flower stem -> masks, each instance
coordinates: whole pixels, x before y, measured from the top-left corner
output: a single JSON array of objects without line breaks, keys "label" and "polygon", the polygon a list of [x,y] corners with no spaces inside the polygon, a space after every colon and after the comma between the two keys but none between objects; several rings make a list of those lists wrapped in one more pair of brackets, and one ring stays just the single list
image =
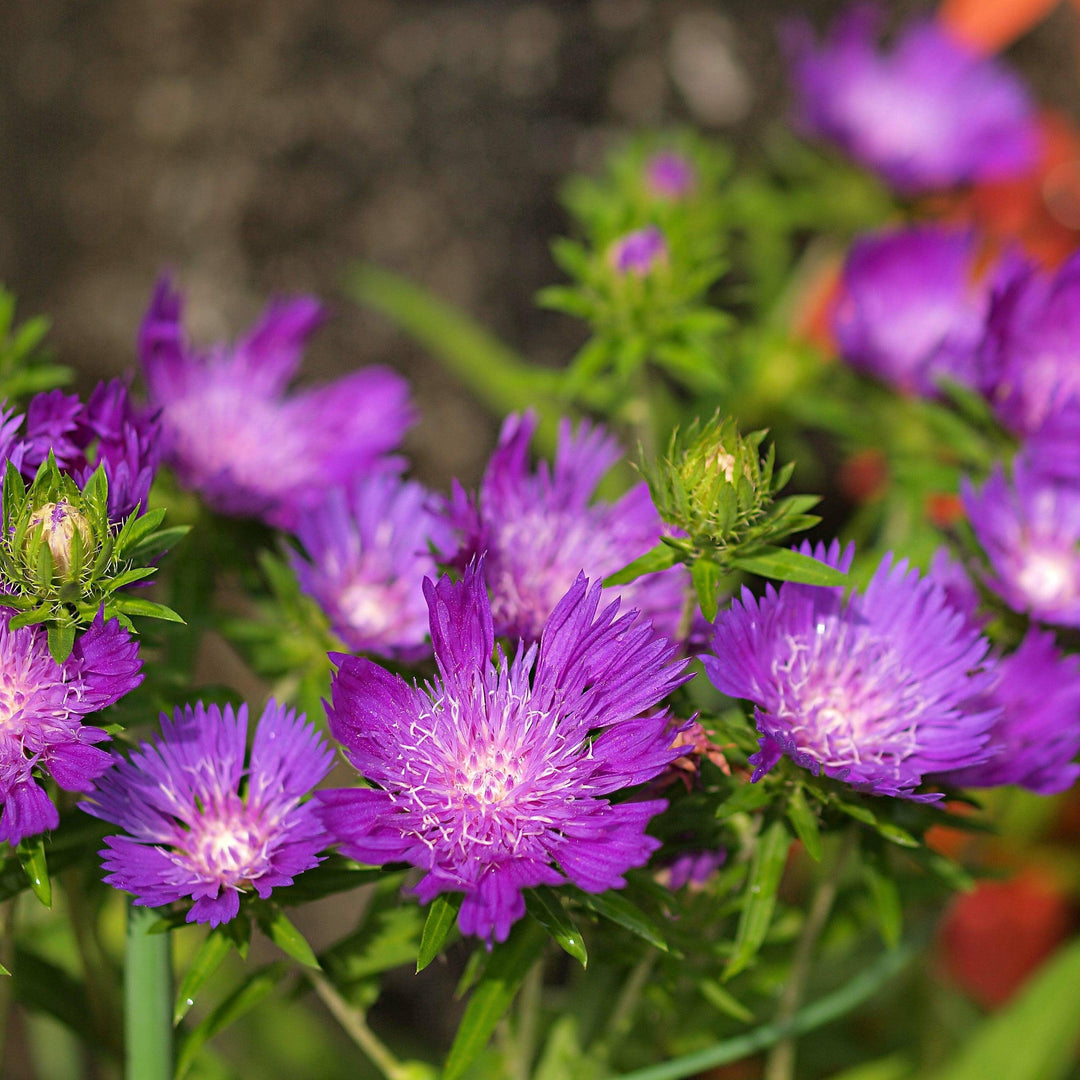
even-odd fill
[{"label": "flower stem", "polygon": [[[7,971],[13,973],[15,969],[14,958],[15,947],[14,942],[14,922],[16,897],[12,897],[0,904],[0,962]],[[13,994],[12,974],[0,974],[0,1061],[4,1060]]]},{"label": "flower stem", "polygon": [[171,934],[150,932],[159,917],[153,909],[129,905],[124,987],[126,1080],[173,1080],[173,983],[171,965]]}]

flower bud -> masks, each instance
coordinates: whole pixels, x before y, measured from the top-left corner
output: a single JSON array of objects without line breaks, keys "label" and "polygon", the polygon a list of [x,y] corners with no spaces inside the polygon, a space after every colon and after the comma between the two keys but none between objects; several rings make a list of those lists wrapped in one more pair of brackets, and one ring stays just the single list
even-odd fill
[{"label": "flower bud", "polygon": [[61,576],[67,576],[72,570],[74,539],[77,532],[82,552],[88,551],[93,546],[93,535],[88,519],[62,497],[58,502],[47,502],[32,513],[27,530],[28,543],[32,543],[32,539],[40,526],[42,541],[48,545],[54,569]]},{"label": "flower bud", "polygon": [[662,232],[656,226],[648,226],[624,235],[613,242],[609,250],[608,255],[611,265],[619,274],[645,277],[652,273],[658,264],[666,262],[668,255],[667,244]]},{"label": "flower bud", "polygon": [[645,168],[645,177],[646,185],[651,193],[659,198],[670,200],[679,200],[688,195],[696,185],[697,178],[694,167],[689,160],[681,154],[671,151],[664,151],[656,154],[647,161]]}]

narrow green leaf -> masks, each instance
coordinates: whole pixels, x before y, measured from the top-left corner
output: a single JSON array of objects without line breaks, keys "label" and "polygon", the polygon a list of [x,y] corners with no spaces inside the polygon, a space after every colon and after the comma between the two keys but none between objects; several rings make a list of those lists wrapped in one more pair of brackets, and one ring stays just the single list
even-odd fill
[{"label": "narrow green leaf", "polygon": [[378,881],[397,871],[387,871],[381,868],[371,868],[361,867],[341,856],[331,855],[316,867],[298,876],[283,897],[283,902],[291,906],[306,903]]},{"label": "narrow green leaf", "polygon": [[665,952],[670,950],[662,930],[642,909],[620,893],[612,890],[599,894],[587,893],[578,889],[564,888],[564,892],[586,908],[626,929],[654,947]]},{"label": "narrow green leaf", "polygon": [[166,515],[166,509],[159,507],[140,515],[134,513],[126,519],[116,539],[115,549],[118,558],[126,558],[130,549],[144,539],[149,536],[160,526]]},{"label": "narrow green leaf", "polygon": [[[30,611],[24,611],[10,620],[9,627],[12,631],[26,626],[39,624],[50,618],[53,612],[53,604],[44,604]],[[9,600],[5,596],[5,603]]]},{"label": "narrow green leaf", "polygon": [[716,980],[704,979],[699,984],[699,990],[704,998],[721,1012],[744,1024],[752,1023],[755,1019],[754,1014],[740,1002]]},{"label": "narrow green leaf", "polygon": [[849,580],[846,574],[811,557],[788,549],[767,546],[758,549],[749,554],[737,554],[730,559],[732,566],[769,579],[821,586],[845,586]]},{"label": "narrow green leaf", "polygon": [[471,995],[445,1064],[442,1080],[460,1080],[485,1048],[499,1021],[509,1007],[527,973],[540,956],[547,938],[542,929],[532,920],[521,920],[515,926],[506,942],[496,946],[488,959],[484,973]]},{"label": "narrow green leaf", "polygon": [[895,948],[901,939],[903,920],[902,906],[898,887],[895,881],[881,868],[868,861],[863,864],[864,875],[882,939],[889,948]]},{"label": "narrow green leaf", "polygon": [[161,555],[170,550],[186,536],[192,530],[190,525],[179,525],[170,528],[158,530],[136,544],[130,547],[126,557],[137,563],[148,563],[154,561]]},{"label": "narrow green leaf", "polygon": [[128,595],[112,597],[109,603],[109,608],[131,615],[144,616],[182,624],[186,621],[171,608],[163,604]]},{"label": "narrow green leaf", "polygon": [[803,787],[797,784],[789,799],[787,809],[787,815],[807,853],[815,861],[820,861],[823,854],[823,848],[817,816],[809,806]]},{"label": "narrow green leaf", "polygon": [[778,819],[770,823],[759,836],[752,862],[732,955],[727,963],[723,976],[726,981],[743,970],[754,960],[767,935],[775,906],[777,893],[791,841],[791,837],[783,821]]},{"label": "narrow green leaf", "polygon": [[211,977],[234,946],[231,938],[220,926],[210,932],[202,942],[184,976],[177,992],[174,1007],[173,1024],[178,1025],[194,1003],[195,996],[207,980]]},{"label": "narrow green leaf", "polygon": [[906,848],[917,848],[921,846],[918,840],[907,831],[891,823],[878,821],[875,825],[876,830],[879,834],[893,843]]},{"label": "narrow green leaf", "polygon": [[122,588],[128,585],[146,578],[154,574],[158,568],[155,567],[134,567],[109,580],[108,587],[110,591]]},{"label": "narrow green leaf", "polygon": [[636,580],[643,575],[667,569],[677,562],[677,553],[674,548],[661,542],[645,554],[639,557],[615,573],[607,577],[603,583],[605,587],[626,584]]},{"label": "narrow green leaf", "polygon": [[43,836],[39,835],[21,841],[16,848],[17,857],[31,889],[44,906],[51,907],[52,894],[51,885],[46,859]]},{"label": "narrow green leaf", "polygon": [[49,623],[47,631],[47,637],[50,654],[58,664],[62,664],[69,658],[74,644],[76,628],[74,622],[66,621],[62,623]]},{"label": "narrow green leaf", "polygon": [[568,915],[558,894],[548,886],[541,886],[525,891],[526,909],[531,916],[544,927],[559,946],[585,968],[588,960],[586,947],[581,932]]},{"label": "narrow green leaf", "polygon": [[440,952],[455,925],[456,919],[464,898],[463,894],[440,894],[431,903],[423,930],[417,958],[416,968],[417,974],[429,965]]},{"label": "narrow green leaf", "polygon": [[322,968],[310,945],[295,926],[280,909],[269,906],[259,908],[257,915],[259,927],[282,951],[305,966],[317,969]]},{"label": "narrow green leaf", "polygon": [[194,1062],[199,1050],[211,1039],[257,1006],[270,994],[289,971],[289,964],[285,961],[279,961],[256,970],[244,979],[239,986],[196,1027],[183,1040],[179,1051],[176,1069],[176,1080],[182,1080]]},{"label": "narrow green leaf", "polygon": [[696,591],[701,612],[708,621],[712,622],[716,617],[718,606],[718,595],[719,585],[725,573],[717,564],[708,559],[701,558],[695,561],[691,568],[692,580]]},{"label": "narrow green leaf", "polygon": [[0,964],[0,975],[5,976],[11,976],[11,972],[2,964]]}]

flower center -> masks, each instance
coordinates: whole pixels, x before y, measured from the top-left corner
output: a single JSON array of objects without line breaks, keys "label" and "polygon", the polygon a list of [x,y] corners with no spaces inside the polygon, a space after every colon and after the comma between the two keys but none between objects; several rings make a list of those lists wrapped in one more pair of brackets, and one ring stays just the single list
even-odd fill
[{"label": "flower center", "polygon": [[454,788],[466,799],[474,799],[486,807],[501,803],[511,795],[521,780],[523,762],[501,747],[489,747],[471,751],[467,759],[457,764],[452,781]]},{"label": "flower center", "polygon": [[1069,553],[1057,551],[1028,551],[1017,575],[1017,584],[1033,605],[1042,606],[1063,601],[1075,594],[1077,585],[1075,558]]},{"label": "flower center", "polygon": [[193,862],[207,876],[228,884],[234,884],[249,878],[265,865],[265,838],[256,824],[245,820],[239,815],[204,818],[197,823],[191,834],[190,853]]}]

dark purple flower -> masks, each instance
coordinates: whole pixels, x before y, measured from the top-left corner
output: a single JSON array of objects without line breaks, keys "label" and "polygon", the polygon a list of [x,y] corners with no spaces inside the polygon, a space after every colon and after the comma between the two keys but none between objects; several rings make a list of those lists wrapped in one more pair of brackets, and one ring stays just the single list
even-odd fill
[{"label": "dark purple flower", "polygon": [[656,226],[648,226],[628,233],[612,242],[608,255],[610,263],[619,274],[643,277],[651,273],[656,266],[667,259],[667,244],[662,232]]},{"label": "dark purple flower", "polygon": [[677,200],[686,196],[694,189],[697,179],[693,164],[682,154],[672,151],[661,151],[649,158],[645,166],[645,178],[648,189],[655,195],[663,199]]},{"label": "dark purple flower", "polygon": [[80,804],[85,811],[124,829],[127,835],[107,836],[102,854],[107,884],[134,894],[134,904],[156,907],[190,897],[194,900],[186,921],[218,925],[238,915],[241,894],[253,889],[264,900],[274,888],[290,885],[296,875],[317,865],[326,838],[312,802],[300,802],[331,768],[333,753],[306,718],[270,700],[259,720],[249,759],[245,766],[247,707],[189,706],[176,710],[172,721],[161,715],[161,738],[145,743],[99,778],[90,800]]},{"label": "dark purple flower", "polygon": [[1010,482],[999,465],[979,491],[965,479],[962,484],[962,501],[977,539],[986,554],[992,569],[986,583],[1015,611],[1027,613],[1038,621],[1080,628],[1080,485],[1059,480],[1033,467],[1022,455],[1014,463]]},{"label": "dark purple flower", "polygon": [[725,847],[711,850],[686,852],[676,857],[666,869],[666,884],[669,889],[676,891],[687,885],[701,886],[726,862],[727,852]]},{"label": "dark purple flower", "polygon": [[[638,484],[614,504],[589,501],[602,477],[622,457],[616,443],[599,427],[583,422],[574,433],[566,420],[561,423],[554,467],[542,461],[534,472],[529,469],[529,444],[537,422],[532,412],[507,418],[482,482],[478,498],[472,502],[456,484],[449,519],[465,538],[456,563],[463,568],[474,556],[486,553],[485,565],[496,633],[536,641],[552,609],[582,572],[595,581],[614,573],[658,544],[662,524],[644,483]],[[675,636],[688,576],[682,567],[643,577],[631,585],[607,591],[607,597],[623,596],[627,603],[642,611],[663,634]]]},{"label": "dark purple flower", "polygon": [[854,366],[910,394],[933,397],[938,391],[938,380],[943,377],[970,386],[976,386],[976,357],[983,334],[994,276],[977,274],[978,239],[971,231],[924,225],[862,237],[853,247],[844,266],[840,295],[832,321],[841,356]]},{"label": "dark purple flower", "polygon": [[800,21],[788,27],[786,39],[798,101],[796,123],[807,135],[832,141],[858,161],[881,174],[900,191],[913,193],[1017,175],[1034,163],[1037,147],[1035,113],[1022,82],[998,61],[981,56],[951,36],[935,21],[920,22],[905,28],[888,52],[879,51],[877,40],[881,12],[876,6],[861,4],[852,8],[834,25],[824,42],[818,45],[808,24]]},{"label": "dark purple flower", "polygon": [[4,804],[0,823],[0,840],[16,845],[21,839],[57,827],[59,815],[39,781],[42,775],[50,775],[63,790],[84,792],[92,789],[93,781],[112,764],[110,755],[94,745],[110,738],[104,730],[83,723],[83,719],[120,699],[142,681],[137,644],[115,619],[106,623],[101,615],[76,639],[72,653],[63,664],[57,664],[50,654],[44,627],[32,626],[11,630],[8,625],[15,612],[0,608],[0,710],[0,800]]},{"label": "dark purple flower", "polygon": [[524,911],[523,888],[571,882],[592,893],[622,887],[626,869],[644,864],[660,843],[644,833],[647,821],[667,804],[662,800],[611,801],[608,797],[657,776],[679,751],[666,712],[648,712],[687,678],[672,646],[633,612],[620,616],[614,603],[598,611],[602,591],[581,576],[551,614],[538,646],[522,647],[511,662],[498,652],[493,661],[494,631],[481,567],[473,565],[459,583],[425,581],[438,679],[421,690],[364,659],[342,656],[332,686],[331,729],[354,766],[373,787],[320,792],[324,822],[347,855],[367,863],[406,862],[426,871],[415,891],[424,904],[443,892],[465,893],[458,921],[463,933],[501,942]]},{"label": "dark purple flower", "polygon": [[[702,657],[708,676],[722,693],[754,702],[761,749],[751,757],[756,781],[786,753],[796,764],[874,794],[931,800],[940,795],[914,793],[927,775],[985,762],[987,733],[999,714],[984,701],[994,676],[984,665],[989,645],[949,603],[943,588],[886,556],[864,593],[845,597],[843,589],[786,583],[757,599],[748,590],[718,617],[712,655]],[[854,553],[850,545],[844,555],[835,541],[829,549],[802,544],[801,551],[834,566],[848,568]]]},{"label": "dark purple flower", "polygon": [[181,324],[181,299],[167,279],[160,280],[141,328],[139,349],[153,407],[160,408],[166,458],[184,484],[198,491],[214,509],[226,514],[260,516],[272,525],[292,530],[302,514],[321,502],[327,488],[346,483],[354,476],[386,464],[385,455],[398,447],[413,417],[405,381],[387,369],[373,367],[352,374],[323,387],[288,394],[285,387],[296,371],[303,347],[324,318],[323,308],[311,297],[271,303],[256,326],[233,346],[217,345],[205,350],[194,350],[184,341]]},{"label": "dark purple flower", "polygon": [[291,560],[302,590],[316,601],[328,617],[334,631],[350,649],[412,663],[431,653],[427,638],[427,608],[422,589],[423,578],[437,573],[432,548],[440,552],[453,546],[453,532],[432,504],[432,496],[420,485],[388,472],[357,479],[349,488],[330,490],[324,503],[301,518],[296,531],[310,561],[294,553]]}]

